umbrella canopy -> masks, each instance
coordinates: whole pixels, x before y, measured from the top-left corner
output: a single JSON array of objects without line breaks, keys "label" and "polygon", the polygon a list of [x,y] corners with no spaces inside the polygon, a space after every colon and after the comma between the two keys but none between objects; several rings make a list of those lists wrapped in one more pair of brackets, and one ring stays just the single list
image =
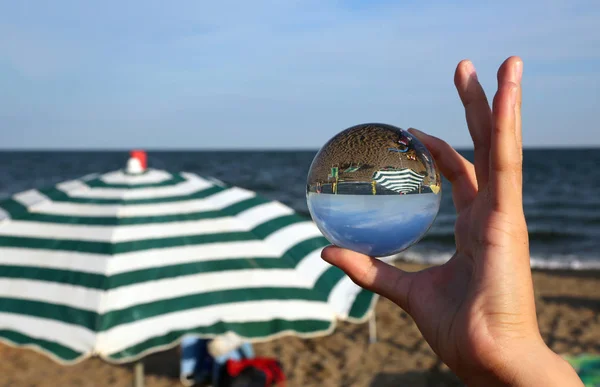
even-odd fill
[{"label": "umbrella canopy", "polygon": [[254,192],[190,173],[172,173],[148,168],[143,174],[133,175],[120,171],[65,182],[48,189],[26,191],[0,203],[0,339],[14,345],[34,347],[62,363],[72,363],[94,354],[112,362],[126,362],[177,344],[183,335],[192,334],[210,337],[231,331],[252,341],[260,341],[286,334],[294,334],[306,337],[331,333],[337,318],[357,322],[367,318],[375,299],[373,294],[359,288],[338,269],[327,264],[320,258],[320,252],[328,243],[311,220],[298,214],[283,204],[260,197]]},{"label": "umbrella canopy", "polygon": [[373,180],[377,183],[391,190],[405,194],[417,190],[423,182],[424,176],[416,172],[409,168],[398,170],[380,170],[374,173]]}]

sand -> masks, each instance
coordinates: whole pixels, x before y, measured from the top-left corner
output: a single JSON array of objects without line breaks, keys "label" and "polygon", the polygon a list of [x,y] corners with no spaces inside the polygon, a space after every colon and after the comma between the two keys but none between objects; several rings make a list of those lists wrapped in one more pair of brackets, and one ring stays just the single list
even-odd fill
[{"label": "sand", "polygon": [[[291,336],[268,343],[254,345],[258,355],[277,357],[282,362],[289,380],[288,386],[456,386],[462,385],[435,355],[424,341],[410,317],[386,299],[381,299],[377,306],[378,343],[368,344],[368,324],[355,325],[341,322],[333,335],[324,338],[302,340]],[[570,354],[589,353],[600,354],[600,272],[534,271],[534,280],[540,329],[547,344],[557,352]],[[132,386],[132,369],[129,365],[117,366],[108,364],[98,359],[90,359],[69,367],[63,367],[30,350],[11,348],[0,344],[0,386]],[[146,386],[179,386],[179,362],[177,348],[145,358]],[[401,263],[397,265],[410,270],[420,269],[418,265]]]},{"label": "sand", "polygon": [[[388,148],[398,148],[398,140],[401,138],[396,130],[384,125],[359,125],[343,132],[329,141],[319,153],[316,160],[311,169],[308,178],[310,185],[318,183],[325,184],[331,181],[327,179],[332,167],[339,167],[339,177],[340,181],[365,182],[370,182],[374,173],[382,168],[389,166],[396,168],[409,168],[422,175],[427,175],[426,161],[414,150],[415,144],[411,144],[410,150],[405,153],[389,152]],[[423,181],[424,185],[438,184],[440,182],[439,173],[434,176],[426,176]],[[357,171],[344,173],[345,168],[361,166]],[[414,160],[408,156],[414,156]]]}]

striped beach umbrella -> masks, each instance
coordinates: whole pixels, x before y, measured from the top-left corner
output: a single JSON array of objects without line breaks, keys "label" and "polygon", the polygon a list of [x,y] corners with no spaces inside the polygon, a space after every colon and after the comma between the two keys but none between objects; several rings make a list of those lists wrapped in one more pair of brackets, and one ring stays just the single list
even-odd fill
[{"label": "striped beach umbrella", "polygon": [[320,258],[321,249],[328,243],[309,218],[300,215],[281,203],[260,197],[254,192],[190,173],[173,173],[148,168],[144,173],[134,175],[119,171],[68,181],[47,189],[25,191],[0,203],[0,340],[13,345],[31,347],[48,355],[60,363],[74,363],[93,354],[111,362],[131,362],[149,353],[175,346],[184,335],[195,334],[206,338],[232,331],[250,341],[261,341],[287,334],[309,337],[331,333],[337,319],[357,322],[365,320],[376,298],[372,293],[362,290],[338,269],[327,264]]},{"label": "striped beach umbrella", "polygon": [[408,168],[397,170],[380,170],[374,173],[373,177],[373,181],[382,186],[393,191],[405,194],[413,191],[418,190],[424,178],[424,176]]}]

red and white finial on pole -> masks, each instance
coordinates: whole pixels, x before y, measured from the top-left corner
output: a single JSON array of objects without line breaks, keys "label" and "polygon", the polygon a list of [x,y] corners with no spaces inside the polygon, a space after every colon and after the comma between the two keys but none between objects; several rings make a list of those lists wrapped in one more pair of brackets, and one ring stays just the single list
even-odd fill
[{"label": "red and white finial on pole", "polygon": [[127,172],[132,174],[136,174],[143,173],[147,168],[147,156],[145,151],[141,150],[132,150],[130,153],[130,157],[127,164]]}]

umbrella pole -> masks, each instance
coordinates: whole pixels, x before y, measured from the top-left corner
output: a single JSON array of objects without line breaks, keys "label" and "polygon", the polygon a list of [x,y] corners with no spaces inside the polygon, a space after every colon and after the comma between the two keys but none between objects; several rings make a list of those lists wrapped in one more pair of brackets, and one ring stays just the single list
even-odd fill
[{"label": "umbrella pole", "polygon": [[136,362],[134,366],[134,387],[144,387],[144,365],[142,361],[141,360],[137,362]]},{"label": "umbrella pole", "polygon": [[374,310],[369,319],[369,342],[372,344],[377,342],[377,333],[376,318],[376,314]]}]

